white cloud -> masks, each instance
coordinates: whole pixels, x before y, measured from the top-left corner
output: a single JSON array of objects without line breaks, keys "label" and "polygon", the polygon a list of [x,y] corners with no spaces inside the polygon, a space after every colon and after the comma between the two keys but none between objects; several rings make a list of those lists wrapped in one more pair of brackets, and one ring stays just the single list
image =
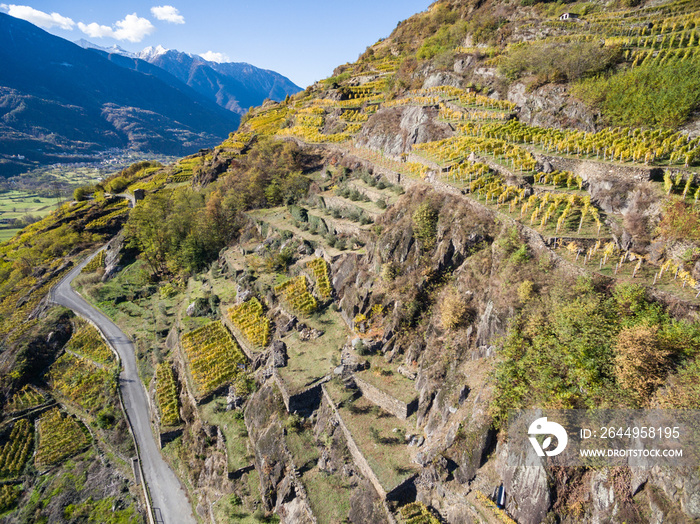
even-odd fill
[{"label": "white cloud", "polygon": [[112,28],[108,26],[100,25],[96,23],[85,24],[79,21],[78,26],[81,31],[91,37],[99,38],[106,37],[114,37],[114,32]]},{"label": "white cloud", "polygon": [[11,5],[2,4],[0,7],[7,10],[9,15],[18,18],[28,21],[42,28],[47,29],[54,27],[58,27],[65,30],[72,30],[75,24],[73,20],[54,12],[50,14],[42,11],[37,10],[29,6],[9,4]]},{"label": "white cloud", "polygon": [[174,7],[169,5],[163,6],[156,6],[151,8],[151,12],[155,18],[159,20],[177,24],[184,24],[185,20],[183,16],[179,14],[179,10]]},{"label": "white cloud", "polygon": [[151,22],[145,18],[138,17],[136,13],[128,15],[122,20],[116,22],[113,27],[102,25],[95,23],[85,24],[79,21],[78,26],[81,31],[91,37],[96,38],[110,37],[119,40],[126,40],[130,42],[139,42],[146,36],[151,34],[155,29]]},{"label": "white cloud", "polygon": [[210,50],[205,53],[198,55],[208,61],[222,63],[230,62],[231,60],[226,54],[222,53],[214,52]]}]

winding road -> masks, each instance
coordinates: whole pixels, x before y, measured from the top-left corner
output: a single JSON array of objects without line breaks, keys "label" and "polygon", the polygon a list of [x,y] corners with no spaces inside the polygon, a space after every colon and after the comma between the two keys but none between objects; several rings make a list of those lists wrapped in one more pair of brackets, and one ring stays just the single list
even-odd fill
[{"label": "winding road", "polygon": [[138,375],[134,347],[130,339],[109,318],[92,306],[71,288],[71,283],[84,267],[98,251],[70,271],[50,292],[50,301],[68,308],[78,315],[95,324],[120,357],[122,365],[120,385],[125,410],[134,435],[146,484],[149,491],[154,514],[149,516],[149,521],[161,524],[196,524],[191,505],[179,480],[162,456],[151,428],[149,406],[145,390]]}]

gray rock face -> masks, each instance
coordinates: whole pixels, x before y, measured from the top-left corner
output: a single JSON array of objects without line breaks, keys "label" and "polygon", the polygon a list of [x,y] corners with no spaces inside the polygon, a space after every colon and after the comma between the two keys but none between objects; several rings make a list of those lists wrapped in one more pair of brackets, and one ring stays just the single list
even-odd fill
[{"label": "gray rock face", "polygon": [[104,262],[105,270],[101,280],[105,282],[112,278],[121,268],[121,261],[123,253],[123,235],[120,234],[110,241],[105,251],[105,260]]},{"label": "gray rock face", "polygon": [[288,358],[286,348],[286,344],[279,340],[275,340],[272,344],[268,361],[268,366],[277,368],[284,367],[287,365]]},{"label": "gray rock face", "polygon": [[496,334],[501,332],[503,328],[501,320],[494,311],[494,306],[492,301],[489,301],[482,316],[477,328],[476,340],[476,344],[478,347],[487,346],[494,336]]},{"label": "gray rock face", "polygon": [[454,74],[445,72],[440,72],[431,75],[426,79],[423,85],[423,89],[440,86],[445,86],[462,87],[463,81],[460,77]]},{"label": "gray rock face", "polygon": [[458,74],[463,74],[467,73],[472,69],[475,62],[476,62],[476,58],[472,55],[467,55],[466,57],[456,60],[453,67],[454,72]]},{"label": "gray rock face", "polygon": [[416,107],[412,106],[383,109],[372,116],[365,125],[357,140],[358,145],[384,151],[387,155],[396,156],[410,152],[412,145],[446,138],[453,135],[453,131],[449,124],[438,122],[437,117],[438,109],[434,107]]},{"label": "gray rock face", "polygon": [[589,131],[595,131],[597,115],[589,110],[583,103],[569,97],[567,89],[560,85],[548,84],[528,93],[525,85],[521,83],[513,84],[507,94],[507,99],[520,107],[519,119],[523,122],[532,125],[551,127],[563,127],[574,128]]},{"label": "gray rock face", "polygon": [[508,449],[507,444],[502,446],[497,458],[496,471],[503,480],[503,484],[506,492],[506,509],[520,524],[538,524],[543,521],[552,503],[545,467],[528,467],[524,466],[514,467],[507,464]]}]

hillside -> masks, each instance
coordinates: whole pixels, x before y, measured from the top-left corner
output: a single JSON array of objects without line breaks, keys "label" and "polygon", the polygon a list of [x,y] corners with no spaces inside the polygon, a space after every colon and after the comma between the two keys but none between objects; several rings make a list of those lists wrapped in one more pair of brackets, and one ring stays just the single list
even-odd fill
[{"label": "hillside", "polygon": [[139,73],[116,65],[95,53],[47,33],[24,21],[0,13],[1,40],[0,55],[3,65],[0,75],[1,105],[0,167],[2,176],[8,176],[32,165],[63,161],[80,161],[108,148],[128,148],[177,155],[184,155],[217,143],[238,125],[240,119],[171,77],[167,83],[158,77]]},{"label": "hillside", "polygon": [[[165,166],[138,163],[98,185],[76,191],[77,201],[0,246],[1,303],[3,427],[8,436],[18,393],[27,385],[95,429],[95,408],[56,379],[82,326],[67,313],[40,301],[70,265],[109,240],[107,255],[96,257],[73,284],[83,297],[111,318],[134,341],[139,375],[149,395],[153,429],[164,455],[186,489],[200,522],[369,523],[691,523],[700,520],[697,424],[700,341],[700,187],[697,125],[700,3],[684,0],[669,2],[571,3],[443,0],[398,25],[392,34],[302,93],[252,109],[221,145]],[[679,428],[684,460],[662,463],[579,459],[575,452],[583,443],[573,419],[585,415],[617,435],[625,449],[669,444],[648,434],[649,427]],[[528,424],[545,415],[566,425],[574,454],[523,463],[522,447],[530,448]],[[21,523],[31,512],[46,519],[58,515],[56,507],[27,506],[42,476],[35,457],[10,478],[15,490],[4,521]],[[75,460],[89,462],[91,450],[114,442],[109,431],[96,433]],[[109,194],[147,194],[130,209]],[[134,488],[119,506],[143,511]],[[605,410],[626,410],[629,434]],[[47,340],[35,358],[24,349],[35,340]],[[63,325],[61,340],[36,332]],[[57,459],[56,477],[72,464]],[[541,449],[554,447],[543,435]]]}]

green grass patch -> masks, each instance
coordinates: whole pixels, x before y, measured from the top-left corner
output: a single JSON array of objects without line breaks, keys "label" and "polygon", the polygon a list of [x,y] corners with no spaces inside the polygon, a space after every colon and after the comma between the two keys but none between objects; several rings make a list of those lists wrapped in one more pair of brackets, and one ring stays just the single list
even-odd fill
[{"label": "green grass patch", "polygon": [[324,331],[323,335],[317,339],[306,341],[300,340],[298,331],[294,331],[282,339],[287,346],[287,351],[289,358],[289,363],[287,367],[277,369],[292,392],[300,391],[317,380],[331,373],[334,367],[339,364],[340,350],[346,342],[350,332],[339,314],[329,307],[309,317],[305,317],[303,321],[307,326]]},{"label": "green grass patch", "polygon": [[325,387],[338,407],[339,412],[357,445],[387,493],[418,471],[412,459],[412,453],[416,448],[409,448],[405,442],[405,434],[410,433],[415,422],[412,416],[404,422],[385,412],[363,397],[353,400],[341,384],[331,380]]},{"label": "green grass patch", "polygon": [[646,64],[632,68],[614,75],[585,80],[575,85],[572,93],[590,105],[601,108],[605,118],[612,125],[674,128],[685,122],[700,103],[700,62],[693,60],[668,65]]},{"label": "green grass patch", "polygon": [[254,460],[254,456],[249,446],[249,439],[247,429],[243,420],[241,411],[234,410],[230,411],[225,411],[226,403],[224,398],[218,398],[200,406],[200,414],[203,420],[207,423],[219,427],[225,438],[228,456],[228,470],[232,472],[252,464]]},{"label": "green grass patch", "polygon": [[376,355],[362,357],[370,361],[370,369],[355,374],[361,379],[367,382],[382,391],[407,404],[417,398],[418,394],[415,388],[415,382],[405,377],[396,371],[396,367],[386,363],[382,356]]}]

